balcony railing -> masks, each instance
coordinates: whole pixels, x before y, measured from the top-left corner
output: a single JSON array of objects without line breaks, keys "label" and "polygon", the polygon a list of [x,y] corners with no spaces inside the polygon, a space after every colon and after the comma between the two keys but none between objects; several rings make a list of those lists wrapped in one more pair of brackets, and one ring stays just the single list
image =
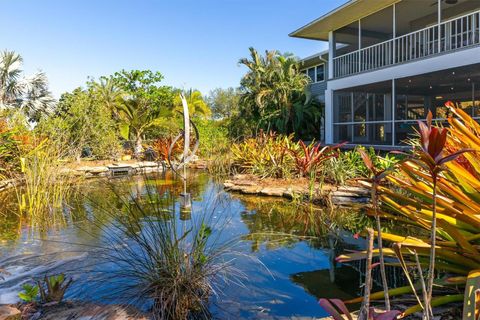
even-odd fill
[{"label": "balcony railing", "polygon": [[404,35],[349,53],[334,58],[334,77],[343,77],[366,71],[369,71],[434,55],[447,52],[474,45],[480,44],[479,25],[480,27],[480,10],[457,18]]}]

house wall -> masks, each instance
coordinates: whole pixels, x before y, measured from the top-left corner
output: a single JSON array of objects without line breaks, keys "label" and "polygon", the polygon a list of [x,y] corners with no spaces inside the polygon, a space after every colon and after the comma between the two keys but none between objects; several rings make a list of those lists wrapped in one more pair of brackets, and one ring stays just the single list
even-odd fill
[{"label": "house wall", "polygon": [[406,78],[447,69],[472,65],[480,63],[480,46],[476,46],[444,54],[385,68],[339,79],[330,79],[327,83],[327,89],[325,93],[326,106],[325,115],[325,137],[326,143],[334,143],[334,113],[335,109],[333,93],[338,90],[366,85],[386,81],[395,81],[395,79]]}]

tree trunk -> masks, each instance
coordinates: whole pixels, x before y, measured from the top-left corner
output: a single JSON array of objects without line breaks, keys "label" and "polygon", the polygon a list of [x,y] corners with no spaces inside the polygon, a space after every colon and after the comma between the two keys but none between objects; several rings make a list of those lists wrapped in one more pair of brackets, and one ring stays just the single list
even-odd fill
[{"label": "tree trunk", "polygon": [[137,160],[138,159],[141,157],[143,150],[142,142],[142,138],[141,134],[137,134],[136,137],[134,151],[134,156]]}]

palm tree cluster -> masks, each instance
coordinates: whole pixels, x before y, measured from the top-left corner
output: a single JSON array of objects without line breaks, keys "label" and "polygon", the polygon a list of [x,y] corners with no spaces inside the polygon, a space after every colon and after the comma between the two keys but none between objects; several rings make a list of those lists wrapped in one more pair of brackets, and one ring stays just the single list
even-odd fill
[{"label": "palm tree cluster", "polygon": [[27,76],[23,75],[22,65],[23,61],[22,57],[17,53],[6,50],[0,53],[0,109],[10,109],[14,108],[21,109],[28,117],[30,121],[38,121],[42,114],[49,113],[53,108],[55,104],[55,100],[48,88],[48,83],[47,78],[44,72],[40,71],[32,75]]},{"label": "palm tree cluster", "polygon": [[248,71],[241,80],[241,88],[242,92],[240,102],[241,113],[243,117],[249,117],[265,129],[271,129],[283,133],[299,132],[302,126],[310,124],[318,128],[320,119],[320,108],[309,96],[307,89],[310,80],[306,74],[300,72],[298,60],[291,54],[282,54],[277,51],[266,51],[264,56],[260,55],[254,48],[250,48],[250,58],[242,58],[239,63],[247,67]]}]

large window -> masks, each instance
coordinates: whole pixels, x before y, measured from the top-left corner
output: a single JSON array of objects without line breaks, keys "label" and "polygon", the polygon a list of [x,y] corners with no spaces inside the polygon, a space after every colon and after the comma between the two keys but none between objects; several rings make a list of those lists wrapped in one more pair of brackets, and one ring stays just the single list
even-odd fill
[{"label": "large window", "polygon": [[350,143],[376,145],[392,145],[392,139],[391,82],[383,82],[378,84],[338,91],[334,92],[334,138],[336,142],[342,142],[346,141]]},{"label": "large window", "polygon": [[321,82],[325,80],[325,64],[319,64],[321,65],[314,66],[307,69],[302,70],[302,72],[306,73],[309,78],[310,78],[312,83]]}]

